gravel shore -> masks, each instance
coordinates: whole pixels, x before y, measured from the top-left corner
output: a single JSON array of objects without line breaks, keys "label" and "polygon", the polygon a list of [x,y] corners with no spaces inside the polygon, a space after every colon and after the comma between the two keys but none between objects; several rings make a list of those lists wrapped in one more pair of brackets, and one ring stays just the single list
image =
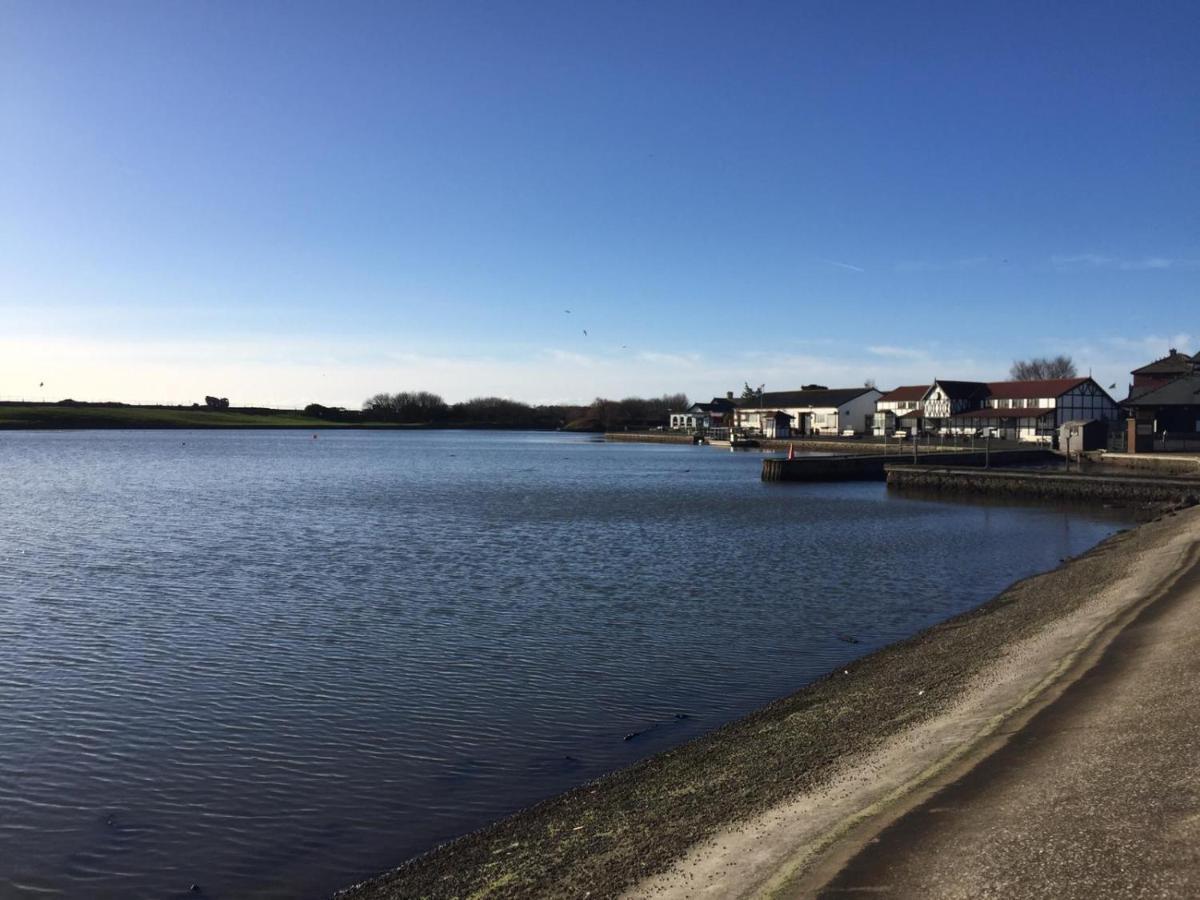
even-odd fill
[{"label": "gravel shore", "polygon": [[[1195,518],[1195,510],[1169,514],[1113,537],[1053,571],[1018,582],[988,603],[827,675],[799,691],[692,742],[540,804],[408,862],[393,871],[338,893],[342,900],[394,898],[573,897],[750,895],[778,880],[791,883],[815,855],[867,813],[912,786],[905,767],[928,772],[960,742],[1034,690],[1019,679],[1032,677],[1031,661],[1049,665],[1078,648],[1096,628],[1139,599],[1132,594],[1149,589],[1150,581],[1128,582],[1152,555],[1178,551],[1183,523]],[[994,709],[967,710],[964,704],[990,691]],[[812,832],[800,836],[797,822]]]}]

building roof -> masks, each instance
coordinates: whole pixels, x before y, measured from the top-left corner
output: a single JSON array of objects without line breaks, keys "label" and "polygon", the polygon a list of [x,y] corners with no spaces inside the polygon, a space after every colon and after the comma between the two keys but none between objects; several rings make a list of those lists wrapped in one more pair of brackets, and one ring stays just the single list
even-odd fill
[{"label": "building roof", "polygon": [[[807,390],[772,392],[765,392],[762,396],[761,405],[765,407],[778,408],[794,408],[803,407],[826,408],[838,407],[876,389],[860,387],[858,388]],[[757,399],[744,401],[743,408],[752,409],[758,404]]]},{"label": "building roof", "polygon": [[707,405],[712,411],[721,412],[727,412],[736,408],[740,405],[740,401],[725,397],[714,397],[711,402]]},{"label": "building roof", "polygon": [[1191,374],[1199,360],[1185,353],[1180,353],[1172,348],[1168,355],[1131,372],[1134,375],[1166,376]]},{"label": "building roof", "polygon": [[988,386],[983,382],[960,381],[949,381],[935,378],[935,384],[941,388],[950,400],[966,400],[981,399],[987,396]]},{"label": "building roof", "polygon": [[1123,405],[1131,407],[1194,406],[1200,407],[1200,374],[1181,376],[1159,387],[1150,389],[1133,396],[1124,401]]},{"label": "building roof", "polygon": [[982,407],[977,409],[967,410],[952,414],[951,418],[967,419],[974,418],[999,419],[1040,418],[1049,415],[1055,415],[1057,411],[1053,408],[1004,408]]},{"label": "building roof", "polygon": [[986,386],[990,397],[998,399],[1018,399],[1051,398],[1057,397],[1089,381],[1088,377],[1022,381],[989,382]]},{"label": "building roof", "polygon": [[925,415],[924,411],[920,409],[909,409],[911,410],[899,411],[894,411],[894,414],[897,419],[916,418],[923,418]]},{"label": "building roof", "polygon": [[911,385],[898,387],[878,398],[877,402],[918,401],[922,399],[929,390],[930,385]]}]

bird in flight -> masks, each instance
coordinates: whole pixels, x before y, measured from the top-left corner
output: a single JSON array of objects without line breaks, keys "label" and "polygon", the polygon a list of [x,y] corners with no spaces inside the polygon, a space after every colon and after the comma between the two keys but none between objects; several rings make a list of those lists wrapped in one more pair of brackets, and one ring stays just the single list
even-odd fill
[{"label": "bird in flight", "polygon": [[588,335],[588,331],[585,329],[584,328],[582,332],[584,336],[586,336]]},{"label": "bird in flight", "polygon": [[566,314],[571,314],[571,310],[569,309],[567,309],[563,311]]},{"label": "bird in flight", "polygon": [[44,382],[39,382],[39,388],[44,387]]}]

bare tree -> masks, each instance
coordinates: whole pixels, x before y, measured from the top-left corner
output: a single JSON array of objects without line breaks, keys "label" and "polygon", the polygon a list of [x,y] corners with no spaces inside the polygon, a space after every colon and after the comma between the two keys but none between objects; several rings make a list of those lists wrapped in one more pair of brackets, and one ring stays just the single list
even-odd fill
[{"label": "bare tree", "polygon": [[420,391],[416,392],[380,393],[372,396],[363,403],[364,412],[375,418],[406,423],[425,423],[443,419],[448,408],[441,396],[428,392]]},{"label": "bare tree", "polygon": [[1045,357],[1014,361],[1010,370],[1010,379],[1017,381],[1026,381],[1056,379],[1076,377],[1077,373],[1075,365],[1071,357],[1066,355],[1059,355],[1053,358]]},{"label": "bare tree", "polygon": [[686,393],[681,392],[673,394],[664,394],[661,399],[661,406],[668,411],[675,410],[685,410],[690,406],[689,399]]}]

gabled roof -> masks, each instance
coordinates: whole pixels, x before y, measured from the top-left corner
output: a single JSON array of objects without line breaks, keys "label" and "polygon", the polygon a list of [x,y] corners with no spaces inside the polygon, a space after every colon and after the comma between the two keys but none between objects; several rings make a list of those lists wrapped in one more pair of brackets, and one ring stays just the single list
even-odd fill
[{"label": "gabled roof", "polygon": [[737,408],[740,405],[741,401],[736,400],[725,397],[716,397],[707,405],[710,410],[717,412],[727,412]]},{"label": "gabled roof", "polygon": [[986,385],[991,397],[998,399],[1016,399],[1055,398],[1089,381],[1088,377],[1022,381],[991,382]]},{"label": "gabled roof", "polygon": [[878,398],[877,402],[918,401],[922,399],[929,390],[930,385],[914,385],[912,386],[904,386],[898,387]]},{"label": "gabled roof", "polygon": [[[840,406],[870,392],[879,392],[874,388],[858,387],[860,388],[806,390],[775,392],[767,392],[762,395],[761,406],[766,407],[798,408],[797,407],[831,408]],[[758,399],[744,401],[743,408],[751,409],[758,405]]]},{"label": "gabled roof", "polygon": [[1168,355],[1131,372],[1134,375],[1166,376],[1191,374],[1198,360],[1190,355],[1171,349]]},{"label": "gabled roof", "polygon": [[987,396],[988,388],[987,384],[981,382],[961,381],[949,381],[936,378],[934,384],[930,386],[930,390],[935,385],[942,388],[950,400],[969,400],[982,399]]},{"label": "gabled roof", "polygon": [[1159,387],[1140,393],[1125,400],[1122,405],[1130,407],[1193,406],[1200,407],[1200,374],[1181,376]]}]

